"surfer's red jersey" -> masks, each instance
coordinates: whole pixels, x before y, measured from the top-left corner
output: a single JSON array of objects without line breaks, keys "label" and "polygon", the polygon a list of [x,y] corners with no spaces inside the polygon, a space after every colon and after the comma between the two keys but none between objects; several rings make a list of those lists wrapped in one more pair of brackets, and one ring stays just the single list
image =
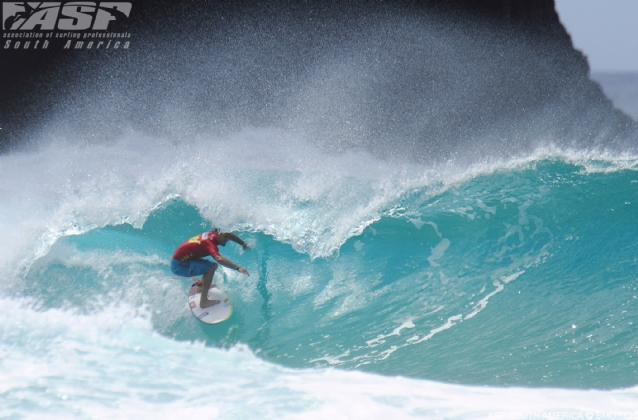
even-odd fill
[{"label": "surfer's red jersey", "polygon": [[202,258],[209,255],[213,256],[215,258],[219,258],[220,256],[217,244],[218,233],[214,230],[209,232],[205,232],[188,240],[179,246],[175,252],[172,258],[180,261],[184,261]]}]

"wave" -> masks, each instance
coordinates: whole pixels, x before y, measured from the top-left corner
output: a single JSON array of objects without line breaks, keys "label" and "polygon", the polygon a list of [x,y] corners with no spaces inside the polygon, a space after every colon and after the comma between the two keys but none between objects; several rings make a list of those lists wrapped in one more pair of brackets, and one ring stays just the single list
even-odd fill
[{"label": "wave", "polygon": [[[223,348],[245,343],[261,358],[295,368],[331,366],[445,381],[482,384],[615,388],[635,385],[629,369],[633,358],[636,254],[635,235],[636,176],[635,161],[630,156],[580,161],[574,155],[569,159],[528,159],[461,171],[454,175],[411,173],[405,167],[377,166],[379,171],[361,172],[349,159],[325,162],[320,172],[310,166],[243,169],[231,173],[218,159],[208,182],[205,173],[180,164],[153,178],[154,166],[123,164],[137,175],[117,172],[65,185],[70,195],[46,223],[72,216],[65,224],[52,226],[28,252],[29,264],[3,284],[3,294],[15,298],[29,296],[45,308],[60,308],[88,313],[101,310],[115,301],[148,308],[154,331],[178,341],[202,340]],[[190,315],[183,301],[188,285],[170,275],[167,262],[177,243],[213,225],[239,229],[255,249],[245,255],[230,247],[224,253],[246,265],[253,275],[247,279],[225,271],[223,280],[237,311],[232,319],[217,329],[202,328]],[[232,181],[221,201],[210,202],[221,183]],[[324,162],[324,155],[302,156],[314,162]],[[325,176],[332,180],[326,184],[314,185]],[[256,204],[250,208],[235,205],[252,201]],[[326,164],[334,170],[325,175]]]},{"label": "wave", "polygon": [[[309,30],[305,12],[283,10],[288,29],[265,24],[252,31],[254,12],[176,39],[170,31],[141,37],[145,55],[83,61],[80,75],[69,62],[49,77],[52,83],[73,80],[73,96],[54,88],[46,112],[35,112],[39,126],[30,126],[18,150],[0,156],[0,339],[0,417],[134,417],[160,412],[167,417],[188,414],[227,417],[404,417],[507,418],[573,416],[632,417],[637,400],[634,370],[636,350],[636,216],[638,159],[634,124],[613,110],[586,76],[586,61],[568,48],[568,37],[555,25],[566,46],[548,44],[514,28],[493,30],[487,24],[449,25],[444,16],[407,14],[391,5],[355,18],[357,6],[336,12],[317,8],[321,31]],[[239,232],[253,247],[247,254],[229,246],[222,252],[251,270],[249,279],[221,269],[217,275],[235,306],[233,318],[217,327],[206,327],[192,318],[185,301],[188,282],[170,275],[167,260],[181,241],[213,226]],[[156,71],[160,56],[164,74],[184,77],[148,78]],[[209,36],[215,26],[224,36]],[[266,15],[280,16],[268,5]],[[545,387],[603,389],[594,391]]]}]

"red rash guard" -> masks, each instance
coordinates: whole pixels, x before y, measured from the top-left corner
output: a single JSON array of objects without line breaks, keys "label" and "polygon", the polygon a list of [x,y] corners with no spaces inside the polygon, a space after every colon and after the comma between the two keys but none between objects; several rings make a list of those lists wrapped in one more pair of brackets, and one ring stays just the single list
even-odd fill
[{"label": "red rash guard", "polygon": [[190,239],[179,246],[175,252],[172,258],[180,261],[184,261],[202,258],[209,255],[219,259],[220,255],[217,245],[217,239],[218,235],[217,232],[205,232]]}]

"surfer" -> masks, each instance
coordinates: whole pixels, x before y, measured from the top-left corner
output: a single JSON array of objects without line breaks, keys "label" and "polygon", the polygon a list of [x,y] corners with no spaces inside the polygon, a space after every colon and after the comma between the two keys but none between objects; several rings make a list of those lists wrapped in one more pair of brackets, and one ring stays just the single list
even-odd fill
[{"label": "surfer", "polygon": [[236,235],[215,229],[196,236],[188,240],[179,246],[173,255],[171,263],[171,270],[175,275],[186,277],[203,276],[201,282],[195,282],[194,286],[202,286],[200,305],[201,308],[206,308],[220,302],[208,299],[208,292],[211,286],[213,276],[218,265],[204,258],[209,255],[213,257],[217,263],[246,275],[249,275],[248,271],[226,258],[220,255],[218,246],[225,246],[229,240],[237,243],[245,250],[249,249],[248,245]]}]

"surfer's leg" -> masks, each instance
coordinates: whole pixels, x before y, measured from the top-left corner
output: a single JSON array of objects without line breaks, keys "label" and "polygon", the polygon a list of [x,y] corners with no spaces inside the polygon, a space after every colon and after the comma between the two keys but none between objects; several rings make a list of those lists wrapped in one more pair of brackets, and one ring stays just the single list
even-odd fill
[{"label": "surfer's leg", "polygon": [[208,300],[208,292],[211,286],[213,276],[217,267],[217,264],[205,259],[193,259],[195,260],[180,261],[172,260],[171,269],[175,274],[186,277],[193,277],[203,275],[202,281],[197,281],[192,283],[190,294],[201,292],[200,307],[204,308],[221,302],[217,300]]},{"label": "surfer's leg", "polygon": [[204,275],[202,279],[203,283],[200,301],[200,307],[205,308],[213,305],[219,303],[219,300],[208,300],[208,292],[211,286],[213,277],[217,267],[217,264],[211,263],[211,267]]}]

